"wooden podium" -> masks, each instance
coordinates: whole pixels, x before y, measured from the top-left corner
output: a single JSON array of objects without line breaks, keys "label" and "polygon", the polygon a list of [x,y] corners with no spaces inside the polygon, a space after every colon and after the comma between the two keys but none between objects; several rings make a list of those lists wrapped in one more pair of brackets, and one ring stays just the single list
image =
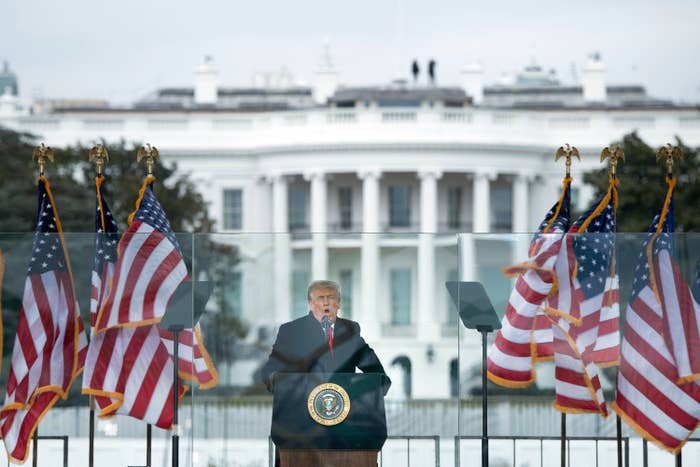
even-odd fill
[{"label": "wooden podium", "polygon": [[386,440],[387,434],[383,395],[384,374],[338,373],[330,375],[316,374],[280,373],[274,376],[274,393],[271,435],[277,449],[280,467],[377,467],[378,454]]},{"label": "wooden podium", "polygon": [[327,450],[329,449],[306,450],[280,449],[280,467],[377,467],[378,463],[378,450]]}]

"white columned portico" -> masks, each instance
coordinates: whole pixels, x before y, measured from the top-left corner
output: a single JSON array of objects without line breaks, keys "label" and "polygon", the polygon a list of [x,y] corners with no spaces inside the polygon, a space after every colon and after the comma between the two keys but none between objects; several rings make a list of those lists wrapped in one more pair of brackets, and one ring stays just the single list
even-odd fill
[{"label": "white columned portico", "polygon": [[381,174],[380,170],[370,170],[357,174],[363,181],[363,213],[361,259],[361,280],[362,308],[358,318],[363,330],[362,335],[370,342],[378,338],[380,333],[380,324],[378,304],[379,259],[380,255],[379,244],[380,231],[379,220],[379,205],[380,201],[379,184]]},{"label": "white columned portico", "polygon": [[310,227],[312,239],[311,280],[324,280],[328,278],[327,223],[327,191],[326,174],[320,171],[312,171],[304,174],[304,178],[310,182]]},{"label": "white columned portico", "polygon": [[442,175],[441,171],[433,169],[419,171],[418,176],[420,180],[420,230],[418,248],[418,315],[417,320],[418,338],[424,341],[433,342],[438,339],[440,326],[435,313],[435,250],[434,241],[437,230],[437,181]]},{"label": "white columned portico", "polygon": [[288,229],[288,184],[285,175],[276,175],[268,178],[272,183],[273,227],[274,236],[273,240],[274,262],[273,268],[274,284],[274,298],[275,320],[276,324],[281,324],[290,320],[291,316],[291,247]]},{"label": "white columned portico", "polygon": [[495,171],[476,171],[473,175],[473,232],[478,233],[485,233],[490,231],[491,215],[490,188],[490,182],[496,179],[497,175]]}]

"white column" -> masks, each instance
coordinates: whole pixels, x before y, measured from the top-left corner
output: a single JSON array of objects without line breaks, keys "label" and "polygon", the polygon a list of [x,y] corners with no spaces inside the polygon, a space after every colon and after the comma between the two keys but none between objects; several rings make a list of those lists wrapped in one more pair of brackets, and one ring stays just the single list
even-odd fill
[{"label": "white column", "polygon": [[529,196],[529,183],[532,178],[532,174],[518,173],[513,177],[512,192],[512,231],[516,233],[523,233],[528,232],[529,206],[530,205]]},{"label": "white column", "polygon": [[512,193],[513,199],[512,204],[513,208],[512,215],[512,232],[514,232],[513,254],[512,263],[518,263],[526,260],[529,246],[530,236],[528,223],[529,219],[529,208],[530,204],[529,193],[529,183],[535,176],[528,173],[519,173],[514,176]]},{"label": "white column", "polygon": [[274,235],[273,241],[274,261],[273,269],[274,285],[274,291],[275,323],[280,324],[290,320],[291,316],[291,263],[292,257],[290,239],[288,229],[288,192],[287,179],[283,174],[270,177],[272,184],[273,231]]},{"label": "white column", "polygon": [[318,171],[305,173],[304,178],[310,182],[310,227],[312,239],[312,262],[311,280],[323,280],[328,278],[327,225],[327,187],[325,173]]},{"label": "white column", "polygon": [[418,246],[418,315],[417,320],[418,338],[423,341],[434,342],[439,338],[439,321],[435,312],[435,283],[436,279],[434,238],[437,231],[437,181],[441,176],[441,172],[436,170],[425,170],[417,173],[420,180],[420,230]]},{"label": "white column", "polygon": [[495,172],[485,171],[476,171],[473,176],[473,232],[484,233],[490,231],[490,217],[491,213],[490,192],[490,182],[496,179],[497,175]]},{"label": "white column", "polygon": [[379,260],[380,256],[379,243],[380,230],[379,223],[379,205],[380,201],[379,188],[379,181],[381,174],[377,169],[357,174],[363,181],[363,216],[361,256],[361,282],[362,308],[359,314],[359,320],[363,329],[362,333],[366,340],[371,341],[376,340],[380,334],[380,312],[378,308],[379,298],[378,294],[379,268]]}]

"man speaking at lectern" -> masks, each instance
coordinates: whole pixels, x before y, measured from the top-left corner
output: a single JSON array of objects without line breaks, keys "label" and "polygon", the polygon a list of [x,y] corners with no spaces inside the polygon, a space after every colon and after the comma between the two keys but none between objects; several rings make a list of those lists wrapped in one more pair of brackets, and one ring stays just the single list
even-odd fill
[{"label": "man speaking at lectern", "polygon": [[261,377],[270,392],[273,392],[274,376],[276,372],[297,373],[324,373],[330,375],[336,373],[353,373],[358,369],[366,373],[377,373],[385,375],[383,389],[384,395],[388,390],[391,382],[376,354],[360,335],[360,327],[357,322],[337,317],[341,302],[339,285],[335,282],[327,280],[321,280],[310,283],[307,292],[307,298],[310,311],[307,315],[284,324],[280,328],[268,360],[261,370]]}]

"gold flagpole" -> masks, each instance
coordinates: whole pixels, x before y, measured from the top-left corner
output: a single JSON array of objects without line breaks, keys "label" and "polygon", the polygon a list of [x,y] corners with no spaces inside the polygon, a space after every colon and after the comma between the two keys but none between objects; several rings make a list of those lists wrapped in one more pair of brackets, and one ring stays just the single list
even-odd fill
[{"label": "gold flagpole", "polygon": [[[35,148],[32,154],[32,160],[36,159],[39,166],[39,177],[44,178],[44,170],[47,159],[52,162],[54,161],[54,152],[52,148],[48,147],[42,143],[37,147]],[[37,423],[37,425],[33,435],[33,448],[32,463],[33,467],[38,467],[38,444],[39,428]]]},{"label": "gold flagpole", "polygon": [[47,159],[52,162],[54,161],[54,152],[52,148],[44,145],[42,142],[39,146],[35,148],[32,154],[32,158],[35,159],[36,157],[39,167],[40,177],[44,177],[44,171],[46,160]]},{"label": "gold flagpole", "polygon": [[[555,162],[559,160],[561,157],[565,157],[565,167],[566,171],[565,180],[571,180],[571,165],[572,157],[576,157],[580,161],[580,156],[577,148],[566,143],[565,146],[560,146],[555,153]],[[566,441],[567,437],[566,428],[566,412],[561,412],[560,443],[561,467],[566,467]]]},{"label": "gold flagpole", "polygon": [[661,147],[657,152],[656,157],[657,162],[665,158],[667,169],[667,177],[673,178],[673,165],[674,163],[673,159],[677,158],[684,161],[684,154],[681,148],[677,146],[673,146],[669,143],[665,144],[667,145]]},{"label": "gold flagpole", "polygon": [[[159,156],[158,150],[150,145],[148,142],[145,145],[140,147],[137,152],[137,162],[141,162],[145,157],[147,166],[147,176],[146,180],[153,177],[153,171],[154,159]],[[152,434],[152,425],[148,422],[146,432],[146,467],[151,467]],[[143,194],[141,192],[136,208],[138,211],[138,204],[140,203],[140,199]],[[128,218],[130,223],[136,211],[135,212]],[[146,183],[144,183],[143,189],[146,189]]]},{"label": "gold flagpole", "polygon": [[[684,155],[682,149],[677,146],[673,146],[669,143],[657,150],[656,161],[658,162],[665,158],[667,168],[666,180],[671,188],[673,181],[673,171],[674,157],[684,161]],[[682,467],[682,447],[675,456],[675,467]],[[645,458],[646,456],[646,440],[645,442]]]},{"label": "gold flagpole", "polygon": [[[600,161],[602,162],[609,158],[609,165],[610,183],[614,186],[616,179],[616,169],[620,160],[624,161],[625,157],[624,153],[621,148],[613,144],[608,147],[605,147],[601,152]],[[616,432],[617,454],[617,463],[618,467],[623,467],[622,440],[622,429],[620,416],[616,413]],[[615,211],[615,218],[616,214],[617,200],[614,200]],[[613,268],[615,267],[613,262]]]},{"label": "gold flagpole", "polygon": [[[96,194],[99,198],[99,187],[101,184],[103,178],[102,174],[105,162],[109,160],[108,151],[101,144],[91,148],[88,156],[89,162],[95,162],[97,169],[96,186],[97,190]],[[89,451],[88,455],[89,467],[94,467],[94,449],[95,427],[95,396],[91,394],[89,397]],[[104,219],[101,220],[102,234],[105,232]]]}]

